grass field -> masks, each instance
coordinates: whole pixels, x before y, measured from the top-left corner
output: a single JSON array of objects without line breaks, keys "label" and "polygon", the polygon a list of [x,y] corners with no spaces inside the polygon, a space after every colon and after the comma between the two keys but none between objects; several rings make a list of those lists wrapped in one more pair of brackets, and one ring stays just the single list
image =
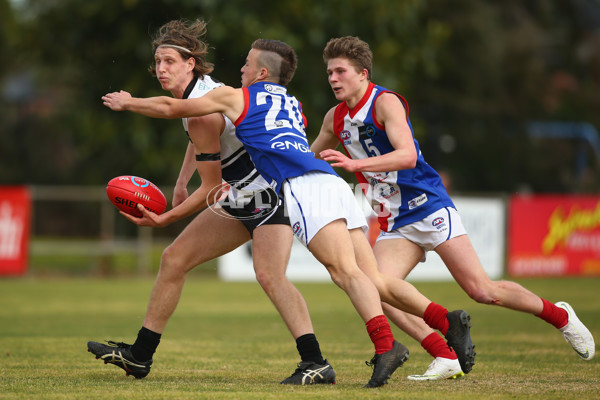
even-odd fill
[{"label": "grass field", "polygon": [[[472,372],[460,380],[437,382],[410,382],[405,375],[422,373],[431,360],[422,348],[396,329],[396,337],[411,349],[410,360],[394,374],[388,385],[378,389],[362,389],[372,371],[363,363],[372,357],[372,349],[364,325],[341,290],[331,284],[298,284],[308,303],[323,352],[338,374],[337,385],[305,387],[282,386],[277,383],[293,371],[298,360],[295,344],[275,310],[256,283],[224,283],[217,280],[191,277],[187,282],[179,307],[169,323],[154,361],[152,372],[146,379],[136,380],[114,366],[104,364],[86,351],[86,341],[111,339],[132,342],[142,322],[152,283],[151,279],[0,279],[0,398],[88,399],[381,399],[591,399],[600,397],[600,356],[589,362],[580,360],[556,330],[542,321],[529,315],[477,304],[466,297],[454,283],[415,283],[417,287],[431,299],[452,308],[466,308],[472,316],[472,335],[478,355]],[[570,302],[598,340],[600,336],[600,279],[532,279],[519,282],[551,301],[564,300]]]}]

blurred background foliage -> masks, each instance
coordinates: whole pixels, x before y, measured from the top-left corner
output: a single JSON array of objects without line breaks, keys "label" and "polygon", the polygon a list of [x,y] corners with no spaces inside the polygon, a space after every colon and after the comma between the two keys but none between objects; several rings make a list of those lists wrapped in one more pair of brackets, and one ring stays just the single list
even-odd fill
[{"label": "blurred background foliage", "polygon": [[0,184],[43,184],[102,185],[114,176],[128,174],[141,175],[160,185],[174,185],[187,142],[180,121],[156,120],[128,113],[114,113],[103,106],[99,97],[108,92],[124,89],[136,96],[167,95],[146,69],[153,60],[150,36],[164,23],[172,19],[201,17],[209,21],[207,39],[212,47],[209,58],[217,66],[212,76],[236,88],[240,83],[240,70],[252,41],[259,37],[280,39],[292,45],[299,56],[299,67],[289,89],[303,104],[311,140],[316,134],[326,111],[336,103],[327,82],[322,51],[329,38],[354,34],[370,43],[374,54],[374,82],[401,93],[409,102],[411,120],[426,159],[436,168],[451,174],[454,191],[476,193],[552,192],[600,193],[600,161],[590,145],[577,139],[536,138],[528,134],[529,121],[585,122],[600,128],[600,2],[596,0],[276,0],[249,1],[239,0],[0,0]]}]

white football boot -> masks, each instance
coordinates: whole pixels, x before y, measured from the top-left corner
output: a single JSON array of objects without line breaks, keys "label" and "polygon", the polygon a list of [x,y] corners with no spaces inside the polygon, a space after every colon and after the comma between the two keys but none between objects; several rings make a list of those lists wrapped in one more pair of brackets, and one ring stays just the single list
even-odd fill
[{"label": "white football boot", "polygon": [[420,381],[431,380],[454,379],[464,376],[464,374],[460,366],[458,359],[451,359],[439,357],[436,357],[423,375],[411,375],[407,377],[410,380]]},{"label": "white football boot", "polygon": [[565,340],[570,343],[576,353],[584,360],[590,360],[594,357],[595,351],[595,344],[593,336],[586,326],[582,323],[576,315],[572,307],[567,302],[557,302],[555,305],[567,311],[568,315],[568,323],[560,329]]}]

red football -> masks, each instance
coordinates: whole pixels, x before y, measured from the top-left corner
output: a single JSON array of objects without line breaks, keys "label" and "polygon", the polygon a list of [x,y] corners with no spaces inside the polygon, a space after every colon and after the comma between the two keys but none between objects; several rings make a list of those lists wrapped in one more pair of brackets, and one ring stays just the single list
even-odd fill
[{"label": "red football", "polygon": [[139,177],[126,175],[113,178],[108,183],[106,189],[109,200],[120,210],[133,216],[138,217],[142,216],[141,212],[137,209],[137,203],[141,204],[147,209],[157,214],[163,213],[168,205],[165,196],[158,187],[146,179]]}]

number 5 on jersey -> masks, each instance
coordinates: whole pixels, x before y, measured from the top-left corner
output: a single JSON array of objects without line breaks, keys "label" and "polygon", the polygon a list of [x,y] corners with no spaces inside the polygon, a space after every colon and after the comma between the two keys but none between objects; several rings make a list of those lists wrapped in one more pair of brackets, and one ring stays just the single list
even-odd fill
[{"label": "number 5 on jersey", "polygon": [[365,125],[358,127],[359,135],[359,140],[364,150],[369,156],[373,157],[382,155],[373,142],[373,138],[377,133],[373,125]]}]

